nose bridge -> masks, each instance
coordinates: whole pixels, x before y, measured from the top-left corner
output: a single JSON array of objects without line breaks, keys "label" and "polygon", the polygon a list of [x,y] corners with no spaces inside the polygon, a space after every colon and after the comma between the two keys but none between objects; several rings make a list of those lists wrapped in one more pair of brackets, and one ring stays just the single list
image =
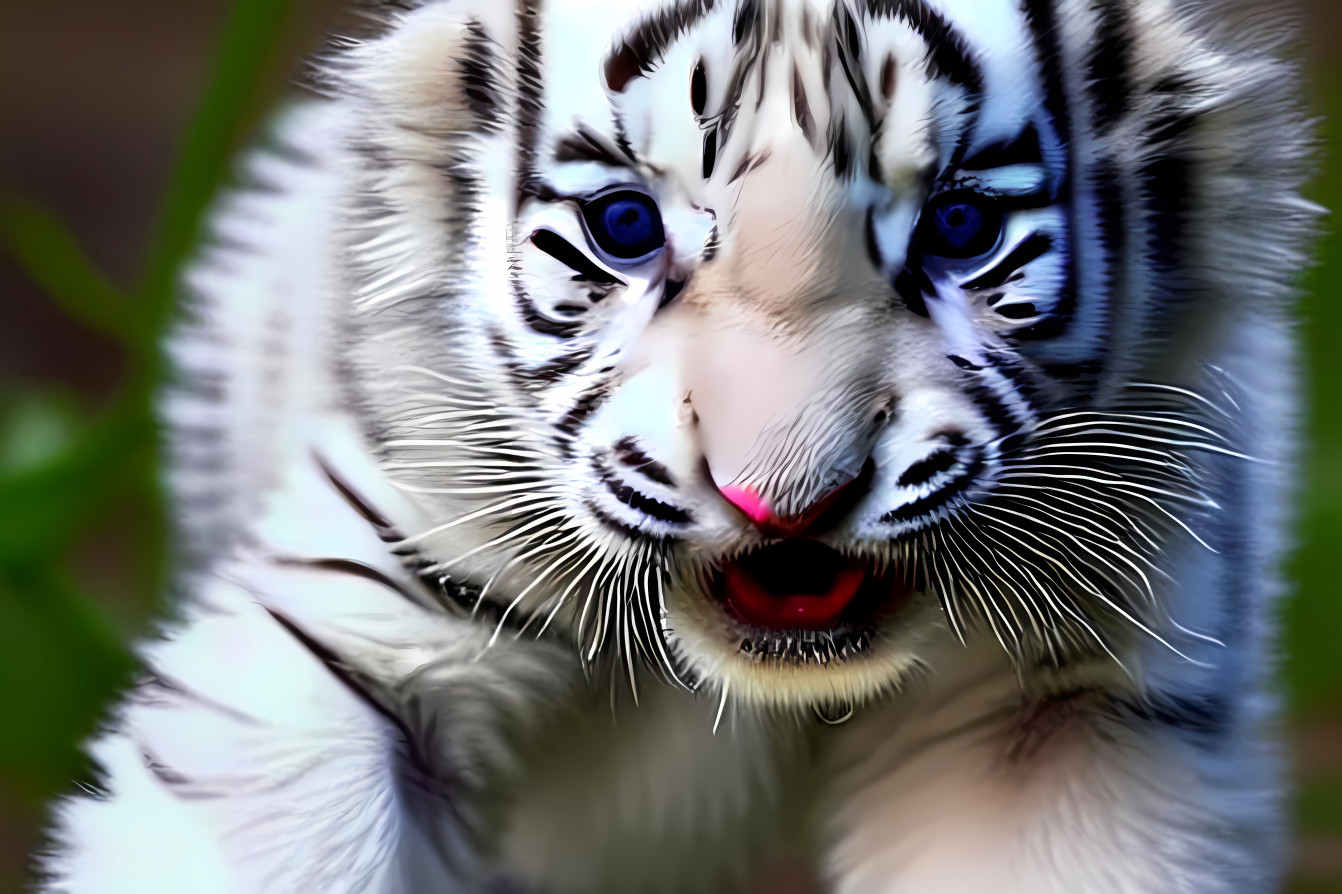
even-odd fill
[{"label": "nose bridge", "polygon": [[690,397],[698,420],[699,445],[716,486],[750,516],[800,517],[859,474],[873,446],[872,420],[878,399],[874,362],[852,347],[862,343],[844,336],[848,326],[821,326],[818,332],[793,336],[779,330],[737,325],[716,327],[699,342],[688,367],[695,370]]}]

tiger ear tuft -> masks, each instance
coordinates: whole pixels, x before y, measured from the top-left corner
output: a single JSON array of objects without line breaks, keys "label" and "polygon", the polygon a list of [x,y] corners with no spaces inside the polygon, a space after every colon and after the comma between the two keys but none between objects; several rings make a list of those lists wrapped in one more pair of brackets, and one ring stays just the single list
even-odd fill
[{"label": "tiger ear tuft", "polygon": [[432,137],[475,130],[496,123],[506,114],[505,99],[511,95],[516,66],[512,61],[516,52],[518,11],[514,3],[503,0],[452,0],[448,2],[412,4],[413,8],[386,16],[387,30],[379,37],[347,48],[334,63],[345,90],[376,106],[385,119],[412,132]]}]

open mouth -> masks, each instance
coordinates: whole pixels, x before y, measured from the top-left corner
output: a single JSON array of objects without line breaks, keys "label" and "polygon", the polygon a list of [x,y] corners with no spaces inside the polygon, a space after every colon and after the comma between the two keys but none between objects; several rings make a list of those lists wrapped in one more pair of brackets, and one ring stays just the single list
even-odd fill
[{"label": "open mouth", "polygon": [[898,568],[879,569],[869,560],[847,556],[814,539],[789,538],[754,551],[727,563],[714,579],[714,593],[733,617],[747,626],[773,631],[830,631],[869,619],[874,613],[909,598],[913,589]]}]

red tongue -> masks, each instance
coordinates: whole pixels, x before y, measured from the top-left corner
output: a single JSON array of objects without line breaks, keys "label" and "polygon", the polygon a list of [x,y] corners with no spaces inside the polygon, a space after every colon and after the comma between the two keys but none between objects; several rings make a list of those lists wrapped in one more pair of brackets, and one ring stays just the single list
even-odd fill
[{"label": "red tongue", "polygon": [[729,563],[724,570],[725,597],[729,607],[745,623],[764,627],[782,629],[828,629],[833,627],[842,613],[857,596],[866,579],[866,567],[862,562],[850,559],[837,574],[825,592],[776,595],[766,590],[752,575],[735,563]]}]

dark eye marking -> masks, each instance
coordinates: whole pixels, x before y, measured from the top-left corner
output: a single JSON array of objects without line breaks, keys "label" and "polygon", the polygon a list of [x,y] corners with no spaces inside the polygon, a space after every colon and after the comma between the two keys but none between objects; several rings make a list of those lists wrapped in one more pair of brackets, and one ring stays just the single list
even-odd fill
[{"label": "dark eye marking", "polygon": [[707,87],[705,67],[701,58],[696,65],[691,78],[691,106],[696,116],[702,117],[707,104]]},{"label": "dark eye marking", "polygon": [[716,163],[718,143],[716,128],[708,132],[704,140],[703,150],[702,173],[703,179],[707,180],[711,177]]},{"label": "dark eye marking", "polygon": [[992,144],[973,154],[958,165],[960,169],[968,171],[984,171],[1007,166],[1026,164],[1043,165],[1043,155],[1037,130],[1032,124],[1019,135],[1011,140]]},{"label": "dark eye marking", "polygon": [[626,284],[595,264],[583,253],[562,237],[550,230],[539,229],[532,233],[530,240],[534,246],[580,274],[583,280],[599,285],[622,286]]},{"label": "dark eye marking", "polygon": [[1053,237],[1042,233],[1034,233],[1015,248],[997,265],[972,281],[961,284],[961,288],[970,291],[976,291],[1001,288],[1016,271],[1037,259],[1053,247]]},{"label": "dark eye marking", "polygon": [[637,164],[637,160],[621,147],[608,145],[606,141],[586,127],[581,126],[564,136],[557,142],[553,158],[557,162],[596,162],[613,167],[627,168]]}]

